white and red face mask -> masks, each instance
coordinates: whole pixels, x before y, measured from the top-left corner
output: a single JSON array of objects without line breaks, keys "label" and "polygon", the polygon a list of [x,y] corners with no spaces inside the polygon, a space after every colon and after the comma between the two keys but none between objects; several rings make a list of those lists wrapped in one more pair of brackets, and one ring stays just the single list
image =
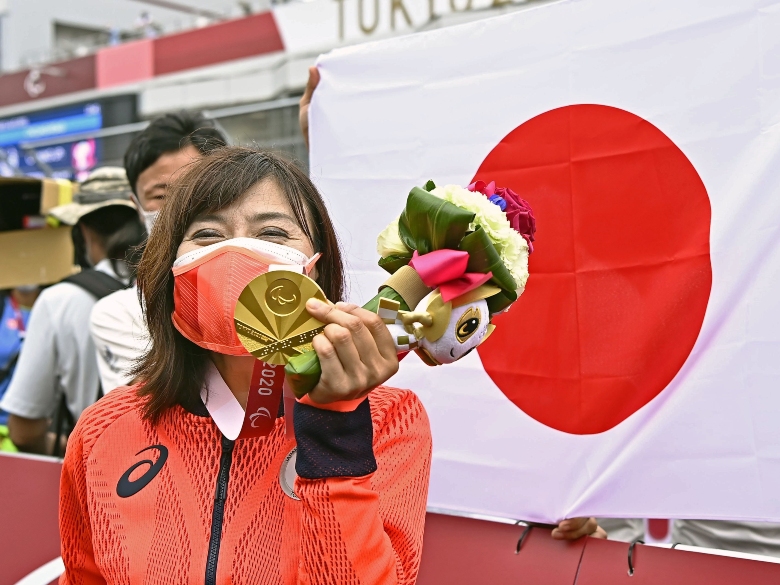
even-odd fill
[{"label": "white and red face mask", "polygon": [[245,287],[256,277],[272,270],[284,269],[309,274],[320,254],[308,258],[301,252],[292,248],[258,239],[241,237],[232,239],[186,253],[175,261],[173,266],[174,282],[174,311],[172,315],[173,324],[182,335],[200,347],[219,353],[230,355],[249,356],[236,334],[234,322],[234,312],[238,298]]}]

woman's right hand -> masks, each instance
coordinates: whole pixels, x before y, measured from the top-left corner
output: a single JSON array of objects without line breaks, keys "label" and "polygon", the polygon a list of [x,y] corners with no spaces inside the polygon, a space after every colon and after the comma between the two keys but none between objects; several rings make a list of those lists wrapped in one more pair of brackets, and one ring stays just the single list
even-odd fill
[{"label": "woman's right hand", "polygon": [[315,403],[326,404],[333,402],[358,399],[367,395],[371,390],[387,381],[398,369],[398,359],[393,341],[389,331],[382,320],[377,314],[348,303],[327,304],[316,299],[310,299],[306,305],[307,312],[326,325],[324,331],[312,340],[313,347],[319,358],[322,372],[319,383],[309,394],[310,399]]}]

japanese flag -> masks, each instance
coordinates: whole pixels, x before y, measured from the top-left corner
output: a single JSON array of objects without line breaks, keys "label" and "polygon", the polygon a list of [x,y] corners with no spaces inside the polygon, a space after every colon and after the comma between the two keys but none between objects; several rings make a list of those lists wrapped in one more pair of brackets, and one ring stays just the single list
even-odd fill
[{"label": "japanese flag", "polygon": [[375,237],[402,209],[409,189],[426,183],[467,185],[477,178],[511,188],[534,207],[538,229],[526,292],[507,314],[496,318],[497,331],[486,344],[456,364],[431,369],[413,355],[404,360],[392,384],[417,391],[429,412],[435,441],[430,506],[535,521],[586,515],[780,520],[780,166],[780,2],[767,0],[652,0],[566,0],[492,19],[335,51],[319,60],[322,78],[311,109],[311,175],[327,198],[348,257],[353,302],[365,303],[387,276],[376,265]]}]

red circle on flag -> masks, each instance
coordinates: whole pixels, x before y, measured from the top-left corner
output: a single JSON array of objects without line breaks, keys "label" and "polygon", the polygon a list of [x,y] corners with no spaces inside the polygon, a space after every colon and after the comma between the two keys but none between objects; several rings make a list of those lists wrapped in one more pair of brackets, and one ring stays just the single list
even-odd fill
[{"label": "red circle on flag", "polygon": [[709,244],[711,210],[705,186],[688,158],[665,134],[644,119],[620,109],[598,105],[574,105],[548,111],[518,126],[491,151],[473,178],[511,188],[532,205],[537,221],[535,249],[529,260],[530,277],[525,292],[507,314],[496,317],[496,333],[477,350],[489,376],[514,404],[542,424],[568,433],[593,435],[614,427],[656,397],[680,370],[698,337],[708,302],[712,280]]}]

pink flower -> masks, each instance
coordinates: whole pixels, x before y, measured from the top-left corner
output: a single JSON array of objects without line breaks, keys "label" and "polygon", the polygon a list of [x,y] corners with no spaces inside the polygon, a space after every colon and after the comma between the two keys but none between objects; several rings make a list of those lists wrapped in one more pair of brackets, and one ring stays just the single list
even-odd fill
[{"label": "pink flower", "polygon": [[[529,248],[529,253],[533,252],[533,244],[536,227],[536,221],[530,204],[509,188],[503,187],[496,187],[495,182],[486,183],[482,181],[477,181],[468,186],[469,191],[482,193],[492,202],[504,210],[511,227],[519,233],[527,241]],[[501,205],[502,201],[506,206]]]}]

